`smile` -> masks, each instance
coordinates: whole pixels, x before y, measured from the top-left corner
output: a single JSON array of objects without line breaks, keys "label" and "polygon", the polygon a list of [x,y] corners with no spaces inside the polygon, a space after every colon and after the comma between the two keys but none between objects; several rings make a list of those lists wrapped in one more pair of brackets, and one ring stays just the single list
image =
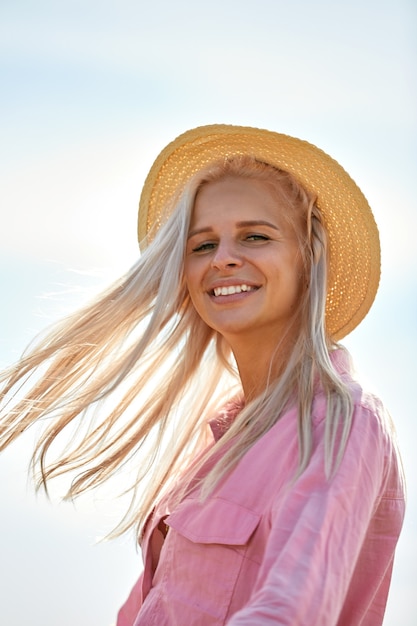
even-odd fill
[{"label": "smile", "polygon": [[222,296],[232,295],[255,290],[257,289],[257,287],[244,284],[239,285],[226,286],[214,288],[212,293],[215,297]]}]

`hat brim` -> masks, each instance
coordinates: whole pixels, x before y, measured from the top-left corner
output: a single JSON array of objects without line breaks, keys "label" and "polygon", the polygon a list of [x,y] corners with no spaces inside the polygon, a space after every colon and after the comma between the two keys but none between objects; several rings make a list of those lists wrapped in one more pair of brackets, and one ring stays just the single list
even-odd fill
[{"label": "hat brim", "polygon": [[367,314],[375,298],[380,278],[380,246],[378,230],[369,204],[360,189],[339,163],[314,145],[302,140],[263,129],[230,125],[209,125],[187,131],[166,146],[155,161],[145,181],[139,204],[138,235],[141,248],[146,247],[147,237],[155,224],[161,225],[167,206],[194,174],[219,159],[246,154],[293,174],[305,189],[317,197],[317,205],[321,211],[329,240],[329,275],[326,308],[326,330],[334,340],[339,340],[352,331]]}]

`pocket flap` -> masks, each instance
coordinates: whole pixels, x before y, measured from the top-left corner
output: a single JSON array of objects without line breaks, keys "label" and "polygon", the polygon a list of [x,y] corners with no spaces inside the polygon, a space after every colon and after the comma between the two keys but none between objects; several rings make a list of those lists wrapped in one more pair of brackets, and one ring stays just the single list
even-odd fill
[{"label": "pocket flap", "polygon": [[203,502],[187,497],[165,521],[167,525],[194,543],[240,545],[246,544],[260,521],[260,515],[248,509],[237,503],[219,498],[211,498]]}]

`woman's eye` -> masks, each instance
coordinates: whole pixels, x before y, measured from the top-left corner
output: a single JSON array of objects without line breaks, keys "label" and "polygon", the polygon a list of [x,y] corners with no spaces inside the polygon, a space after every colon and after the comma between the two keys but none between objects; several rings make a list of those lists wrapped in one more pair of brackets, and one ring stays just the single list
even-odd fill
[{"label": "woman's eye", "polygon": [[253,241],[266,241],[270,239],[268,236],[261,234],[251,234],[246,237],[246,240]]},{"label": "woman's eye", "polygon": [[192,248],[192,252],[199,253],[199,252],[203,252],[211,250],[215,247],[215,243],[211,242],[205,242],[203,243],[198,245]]}]

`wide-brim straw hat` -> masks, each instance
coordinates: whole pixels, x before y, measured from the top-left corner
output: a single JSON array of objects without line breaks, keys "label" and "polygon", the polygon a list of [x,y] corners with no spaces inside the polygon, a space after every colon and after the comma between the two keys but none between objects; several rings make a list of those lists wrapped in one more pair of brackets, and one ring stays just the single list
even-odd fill
[{"label": "wide-brim straw hat", "polygon": [[329,272],[326,308],[326,328],[332,338],[338,340],[350,333],[367,314],[374,300],[378,287],[380,275],[380,247],[378,231],[371,209],[365,197],[357,185],[340,164],[319,148],[305,141],[282,134],[261,129],[230,125],[208,125],[189,130],[178,137],[162,150],[152,166],[144,184],[139,205],[138,234],[142,249],[146,247],[151,230],[158,228],[167,217],[166,211],[173,199],[180,193],[192,176],[212,163],[236,155],[251,155],[259,160],[291,173],[306,190],[317,197],[317,205],[321,211],[329,242]]}]

